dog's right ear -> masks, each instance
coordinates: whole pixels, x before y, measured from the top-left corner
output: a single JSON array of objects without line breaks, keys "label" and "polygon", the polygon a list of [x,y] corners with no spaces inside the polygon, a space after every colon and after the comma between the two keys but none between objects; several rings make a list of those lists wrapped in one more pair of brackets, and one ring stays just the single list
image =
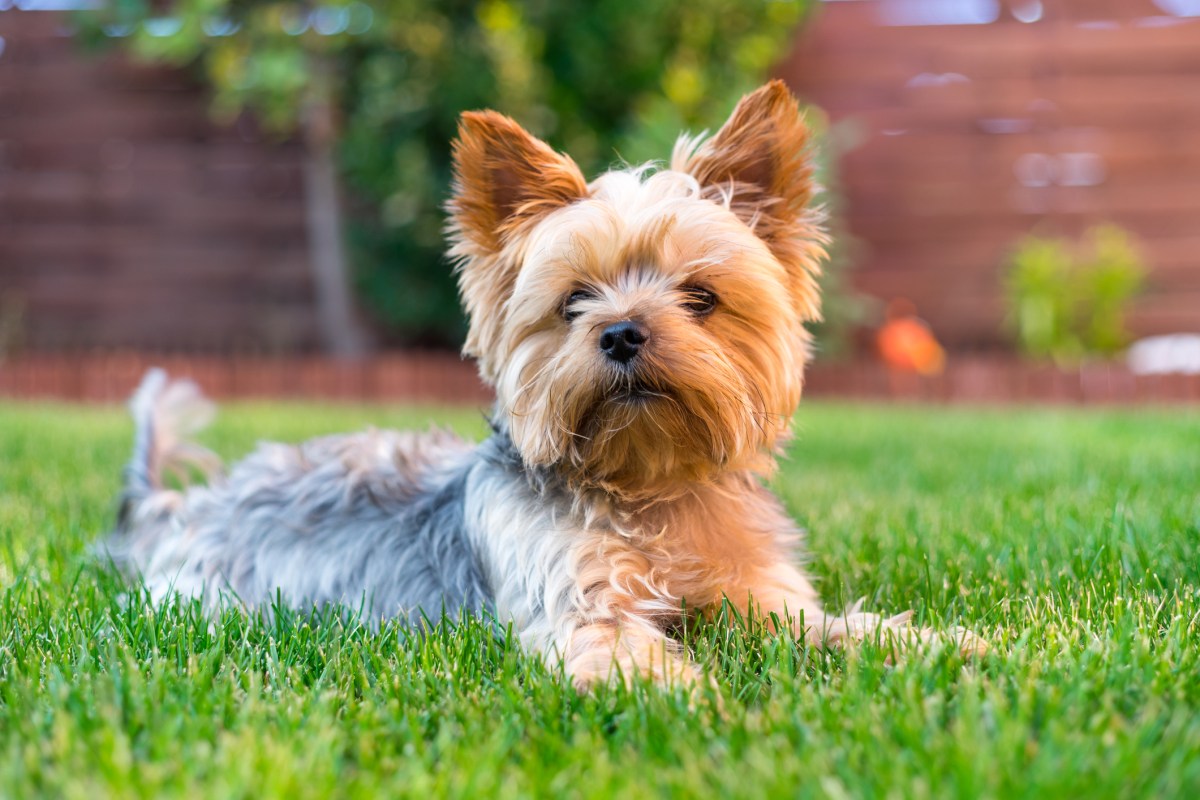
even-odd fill
[{"label": "dog's right ear", "polygon": [[587,195],[587,183],[575,162],[527,132],[512,119],[493,111],[465,112],[460,119],[459,134],[453,145],[455,181],[453,195],[448,205],[451,216],[451,234],[461,255],[486,255],[499,251],[512,234],[543,215]]},{"label": "dog's right ear", "polygon": [[460,119],[459,134],[453,145],[455,179],[453,193],[447,207],[450,213],[449,232],[452,245],[450,253],[459,262],[459,286],[470,323],[463,353],[477,358],[482,376],[490,383],[496,382],[499,356],[495,352],[502,325],[504,304],[511,292],[519,268],[512,258],[504,258],[504,249],[513,236],[546,215],[587,196],[587,183],[576,164],[524,130],[516,122],[494,111],[465,112]]}]

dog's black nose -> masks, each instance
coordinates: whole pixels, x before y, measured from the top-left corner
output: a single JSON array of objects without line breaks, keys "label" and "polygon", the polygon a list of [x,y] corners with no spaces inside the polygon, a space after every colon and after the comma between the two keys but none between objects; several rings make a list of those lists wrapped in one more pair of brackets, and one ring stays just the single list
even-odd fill
[{"label": "dog's black nose", "polygon": [[605,328],[599,339],[600,348],[609,359],[621,364],[627,364],[638,354],[642,346],[650,336],[645,328],[634,322],[626,320],[612,324]]}]

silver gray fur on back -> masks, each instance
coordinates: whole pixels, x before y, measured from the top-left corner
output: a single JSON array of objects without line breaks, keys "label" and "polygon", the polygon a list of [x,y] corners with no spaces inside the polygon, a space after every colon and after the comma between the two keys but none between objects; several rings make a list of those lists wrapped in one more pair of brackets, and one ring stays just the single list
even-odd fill
[{"label": "silver gray fur on back", "polygon": [[[482,473],[509,470],[513,464],[504,435],[496,435],[476,448],[445,432],[419,434],[369,430],[358,434],[320,438],[298,445],[264,444],[222,477],[212,456],[179,439],[184,420],[208,415],[198,390],[188,382],[169,383],[161,371],[150,372],[131,403],[137,431],[117,528],[105,542],[106,553],[128,574],[142,576],[156,600],[173,592],[201,598],[211,607],[224,601],[267,612],[277,597],[291,607],[319,608],[334,604],[361,610],[368,621],[482,611],[490,607],[492,595],[465,527],[467,487]],[[163,487],[162,475],[189,463],[209,471],[210,483],[180,492]]]}]

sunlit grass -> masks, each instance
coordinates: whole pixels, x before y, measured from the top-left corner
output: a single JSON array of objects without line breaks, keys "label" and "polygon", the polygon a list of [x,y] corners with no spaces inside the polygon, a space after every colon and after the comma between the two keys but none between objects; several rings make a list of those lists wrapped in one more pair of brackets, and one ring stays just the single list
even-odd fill
[{"label": "sunlit grass", "polygon": [[[88,557],[87,546],[109,523],[131,429],[120,410],[0,405],[0,796],[503,797],[543,796],[1200,797],[1200,415],[1176,411],[1087,413],[890,409],[809,404],[799,417],[799,437],[775,484],[809,534],[810,565],[829,604],[840,606],[865,595],[870,610],[914,609],[924,624],[969,626],[994,643],[994,653],[973,666],[947,654],[922,654],[891,669],[875,647],[847,656],[816,651],[727,621],[687,631],[690,647],[715,673],[723,703],[642,686],[579,697],[562,677],[476,621],[413,638],[392,627],[375,633],[342,621],[281,615],[269,624],[230,613],[213,623],[187,604],[154,609]],[[431,419],[476,437],[486,430],[479,410],[258,405],[227,408],[204,440],[228,457],[240,456],[259,438],[291,439],[365,426],[423,426]]]}]

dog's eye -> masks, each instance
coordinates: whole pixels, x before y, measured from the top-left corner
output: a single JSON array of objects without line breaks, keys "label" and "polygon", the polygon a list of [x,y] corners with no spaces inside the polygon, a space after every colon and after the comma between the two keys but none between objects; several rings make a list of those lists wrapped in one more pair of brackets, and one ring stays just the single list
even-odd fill
[{"label": "dog's eye", "polygon": [[711,291],[698,287],[689,287],[684,291],[685,299],[682,304],[688,311],[697,316],[706,316],[713,311],[717,303],[717,296]]},{"label": "dog's eye", "polygon": [[571,322],[580,316],[582,312],[572,307],[578,302],[590,299],[594,297],[594,293],[585,289],[577,289],[567,296],[562,305],[562,316],[567,322]]}]

